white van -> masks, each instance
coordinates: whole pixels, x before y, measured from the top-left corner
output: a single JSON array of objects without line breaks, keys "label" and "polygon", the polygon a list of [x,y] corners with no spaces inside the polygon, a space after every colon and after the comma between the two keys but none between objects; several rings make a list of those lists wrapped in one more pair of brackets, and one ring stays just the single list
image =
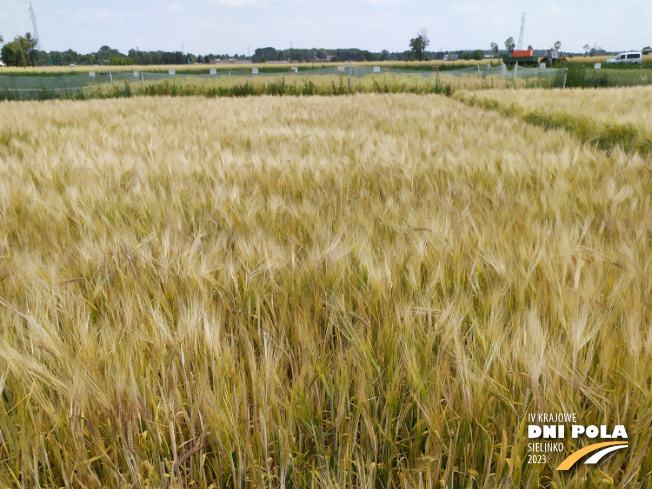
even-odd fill
[{"label": "white van", "polygon": [[614,57],[605,61],[605,63],[610,64],[626,64],[635,63],[642,64],[642,52],[629,52],[621,53]]}]

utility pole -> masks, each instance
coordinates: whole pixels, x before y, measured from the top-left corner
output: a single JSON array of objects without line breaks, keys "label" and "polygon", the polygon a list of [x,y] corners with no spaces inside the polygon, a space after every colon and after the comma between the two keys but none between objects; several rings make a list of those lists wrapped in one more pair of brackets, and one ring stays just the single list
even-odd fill
[{"label": "utility pole", "polygon": [[349,66],[349,91],[351,94],[352,86],[352,61],[350,61]]}]

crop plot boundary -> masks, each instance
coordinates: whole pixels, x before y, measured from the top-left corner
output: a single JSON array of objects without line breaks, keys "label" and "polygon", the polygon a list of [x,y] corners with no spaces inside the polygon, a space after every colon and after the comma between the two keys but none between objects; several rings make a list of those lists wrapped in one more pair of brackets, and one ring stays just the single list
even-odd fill
[{"label": "crop plot boundary", "polygon": [[528,111],[515,104],[506,105],[494,99],[478,97],[474,95],[468,97],[461,93],[452,97],[458,101],[467,105],[497,112],[506,117],[514,117],[530,124],[548,129],[562,129],[570,133],[585,143],[595,144],[599,150],[610,151],[619,148],[628,153],[640,153],[646,155],[652,155],[652,134],[640,129],[633,122],[619,123],[604,123],[586,115],[578,114],[571,114],[564,111],[548,111],[538,110]]}]

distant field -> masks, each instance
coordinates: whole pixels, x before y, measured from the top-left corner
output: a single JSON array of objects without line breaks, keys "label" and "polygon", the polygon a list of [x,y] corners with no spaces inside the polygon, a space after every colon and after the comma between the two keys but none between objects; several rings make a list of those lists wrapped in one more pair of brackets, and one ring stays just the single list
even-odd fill
[{"label": "distant field", "polygon": [[[257,97],[225,99],[153,97],[83,101],[0,102],[0,487],[397,488],[651,488],[652,352],[652,204],[650,160],[621,150],[602,152],[562,131],[548,131],[441,95],[371,95],[339,97]],[[575,412],[581,423],[626,425],[629,445],[595,467],[581,464],[567,473],[553,470],[570,453],[549,453],[544,464],[528,464],[527,414]],[[498,96],[528,104],[530,93],[572,111],[583,107],[565,93],[509,91]],[[620,114],[607,91],[596,91],[591,105],[604,95],[605,113]],[[585,441],[569,441],[568,450],[579,448]]]},{"label": "distant field", "polygon": [[[261,69],[288,70],[293,66],[303,69],[310,69],[324,67],[349,66],[349,62],[339,63],[299,63],[277,64],[270,63],[218,65],[203,64],[199,65],[191,64],[173,65],[117,66],[106,65],[98,66],[49,66],[18,68],[14,67],[0,67],[0,73],[84,73],[90,71],[131,71],[135,70],[142,71],[166,72],[171,68],[182,72],[205,71],[211,68],[229,71],[240,71],[250,69],[254,67]],[[436,60],[419,62],[389,61],[353,62],[358,66],[374,66],[419,69],[426,69],[434,67],[445,68],[452,68],[501,63],[503,59],[499,57],[494,59],[446,61]],[[569,59],[573,62],[592,66],[596,63],[602,63],[613,56],[601,56],[587,57],[577,56]],[[644,56],[644,62],[652,62],[652,55]]]},{"label": "distant field", "polygon": [[[14,67],[0,67],[0,73],[83,73],[91,71],[143,71],[166,72],[170,69],[186,72],[203,71],[213,68],[228,71],[249,71],[255,67],[261,69],[288,70],[293,66],[303,69],[309,69],[325,67],[349,66],[348,62],[344,63],[299,63],[277,64],[272,63],[215,65],[206,64],[198,65],[191,64],[177,65],[113,66],[109,65],[95,66],[79,66],[75,67],[65,66],[49,66],[18,68]],[[479,60],[481,61],[471,60],[445,61],[409,62],[393,61],[355,62],[354,64],[360,66],[390,66],[414,68],[426,68],[434,66],[442,66],[453,67],[481,65],[491,63],[491,59]]]},{"label": "distant field", "polygon": [[[607,55],[605,56],[574,56],[572,59],[573,62],[590,65],[594,65],[596,63],[604,63],[608,59],[612,58],[612,55]],[[571,58],[566,58],[569,59]]]}]

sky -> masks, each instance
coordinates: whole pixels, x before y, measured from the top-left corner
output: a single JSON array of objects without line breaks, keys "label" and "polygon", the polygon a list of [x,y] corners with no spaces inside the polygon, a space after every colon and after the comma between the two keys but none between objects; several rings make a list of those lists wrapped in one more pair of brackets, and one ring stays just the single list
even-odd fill
[{"label": "sky", "polygon": [[[563,51],[582,52],[585,44],[604,48],[609,51],[639,50],[644,46],[652,45],[652,0],[528,0],[496,2],[475,0],[331,0],[327,2],[310,0],[116,0],[97,2],[90,0],[32,0],[42,49],[47,51],[72,49],[83,54],[96,51],[105,44],[126,53],[129,49],[179,51],[197,54],[251,54],[257,47],[293,48],[344,48],[355,47],[376,52],[386,49],[392,52],[409,50],[409,40],[425,27],[431,42],[427,50],[489,49],[492,41],[502,47],[510,35],[518,42],[522,14],[526,13],[523,45],[545,50],[559,40]],[[0,33],[6,42],[32,29],[29,11],[29,0],[0,0]]]}]

